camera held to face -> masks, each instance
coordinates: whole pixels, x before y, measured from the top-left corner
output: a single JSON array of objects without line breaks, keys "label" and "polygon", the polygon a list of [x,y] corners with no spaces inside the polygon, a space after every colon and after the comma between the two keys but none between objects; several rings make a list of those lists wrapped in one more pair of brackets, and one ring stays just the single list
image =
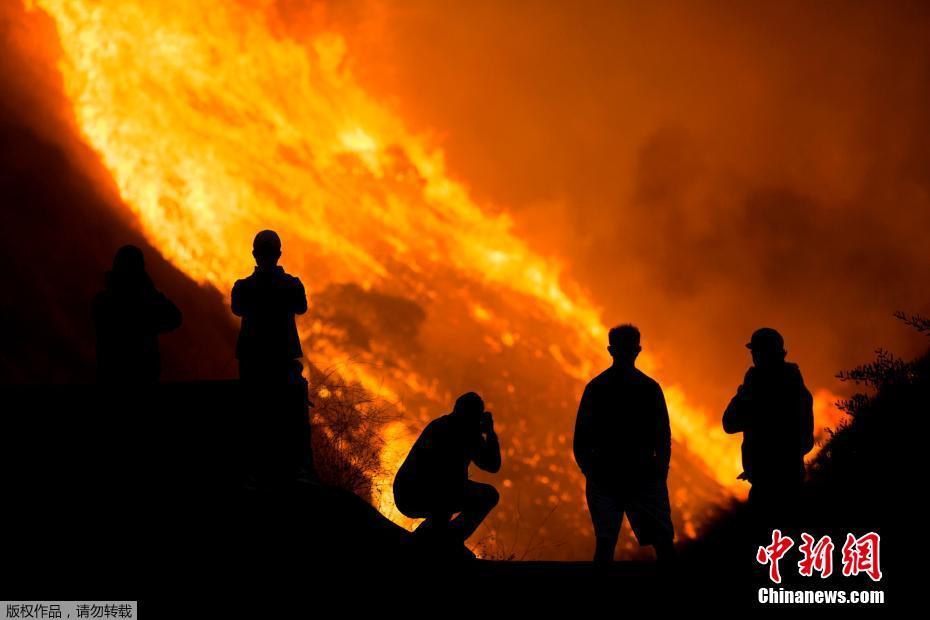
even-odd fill
[{"label": "camera held to face", "polygon": [[485,411],[481,414],[480,423],[480,432],[483,434],[490,434],[493,430],[493,419],[491,411]]}]

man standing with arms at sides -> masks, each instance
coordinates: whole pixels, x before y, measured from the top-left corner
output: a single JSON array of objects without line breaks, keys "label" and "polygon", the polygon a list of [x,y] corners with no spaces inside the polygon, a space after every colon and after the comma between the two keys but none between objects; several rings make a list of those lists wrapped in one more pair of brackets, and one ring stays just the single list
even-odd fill
[{"label": "man standing with arms at sides", "polygon": [[743,433],[742,454],[744,473],[739,477],[751,483],[749,501],[757,526],[766,530],[773,527],[784,529],[794,526],[804,474],[804,457],[813,447],[813,398],[805,385],[798,366],[785,360],[787,354],[781,334],[772,328],[761,328],[754,332],[747,347],[751,352],[753,363],[723,415],[723,426],[726,433]]},{"label": "man standing with arms at sides", "polygon": [[671,448],[671,437],[669,419],[663,392],[658,384],[635,367],[635,361],[641,350],[639,329],[626,323],[610,330],[608,350],[614,360],[612,366],[593,379],[586,387],[579,407],[574,436],[574,457],[586,478],[586,497],[596,536],[595,564],[603,567],[612,563],[624,512],[640,545],[653,545],[660,563],[666,564],[675,557],[674,536],[667,485]]},{"label": "man standing with arms at sides", "polygon": [[305,313],[308,307],[304,286],[298,278],[288,274],[277,263],[281,255],[281,240],[274,231],[264,230],[255,235],[252,253],[257,263],[253,274],[236,282],[231,295],[232,312],[242,319],[236,351],[241,382],[245,387],[246,408],[251,413],[253,441],[255,445],[255,475],[259,486],[273,488],[291,483],[303,473],[310,479],[315,478],[309,426],[307,384],[302,375],[302,350],[295,317]]},{"label": "man standing with arms at sides", "polygon": [[252,253],[257,264],[253,274],[236,282],[231,293],[232,312],[241,318],[241,328],[237,343],[236,356],[239,362],[240,380],[252,383],[297,383],[302,369],[299,360],[303,353],[294,317],[304,314],[308,307],[304,286],[298,278],[288,274],[277,264],[281,254],[281,240],[273,230],[263,230],[254,237]]}]

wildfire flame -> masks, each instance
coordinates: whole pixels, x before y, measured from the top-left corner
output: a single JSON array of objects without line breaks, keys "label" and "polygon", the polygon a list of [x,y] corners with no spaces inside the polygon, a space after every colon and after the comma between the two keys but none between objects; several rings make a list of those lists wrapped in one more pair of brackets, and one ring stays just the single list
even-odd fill
[{"label": "wildfire flame", "polygon": [[[546,394],[561,417],[555,427],[569,430],[582,385],[605,364],[605,329],[596,306],[561,275],[559,264],[538,254],[513,233],[510,218],[472,200],[463,184],[449,177],[441,151],[426,138],[411,133],[397,116],[362,89],[348,68],[346,41],[336,33],[324,32],[300,42],[279,33],[268,0],[161,0],[34,0],[34,4],[54,18],[63,52],[60,67],[79,130],[100,156],[150,241],[189,276],[228,294],[234,280],[251,271],[250,243],[255,231],[271,227],[283,234],[285,267],[300,276],[314,293],[341,282],[415,302],[427,310],[419,349],[405,352],[383,346],[352,347],[319,317],[300,324],[311,359],[399,405],[406,421],[386,428],[385,470],[392,475],[419,425],[447,408],[460,384],[485,389],[475,378],[501,385],[492,403],[518,403],[523,383],[509,368],[519,359],[525,374],[554,365],[562,375]],[[665,385],[674,435],[724,489],[740,494],[735,478],[740,471],[738,440],[724,435],[716,417],[690,406],[681,388]],[[540,468],[536,453],[552,456],[547,470],[534,476],[551,491],[547,502],[580,501],[580,481],[569,459],[570,433],[549,430],[536,444],[521,435],[528,423],[500,409],[501,426],[509,429],[507,458],[529,468]],[[396,519],[388,476],[381,482],[380,510]],[[458,374],[441,362],[447,358],[476,364],[477,370]],[[661,381],[661,372],[645,354],[641,365]]]}]

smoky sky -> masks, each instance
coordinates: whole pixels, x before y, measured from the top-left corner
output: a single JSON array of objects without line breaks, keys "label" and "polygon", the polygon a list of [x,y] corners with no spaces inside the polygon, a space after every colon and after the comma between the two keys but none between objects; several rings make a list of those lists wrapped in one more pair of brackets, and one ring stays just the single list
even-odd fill
[{"label": "smoky sky", "polygon": [[292,0],[278,5],[285,22],[304,24],[307,17],[347,34],[353,72],[378,97],[444,150],[450,171],[482,204],[511,213],[518,231],[543,253],[563,260],[568,275],[586,288],[608,322],[634,321],[644,330],[644,346],[660,360],[663,378],[682,383],[699,404],[717,409],[739,381],[748,358],[743,345],[754,328],[767,324],[784,331],[791,357],[801,363],[811,385],[842,391],[833,378],[836,371],[868,359],[879,345],[910,355],[921,343],[890,316],[897,309],[925,313],[930,306],[926,285],[930,271],[930,119],[930,11],[925,3],[885,2],[655,2],[364,2],[318,7]]}]

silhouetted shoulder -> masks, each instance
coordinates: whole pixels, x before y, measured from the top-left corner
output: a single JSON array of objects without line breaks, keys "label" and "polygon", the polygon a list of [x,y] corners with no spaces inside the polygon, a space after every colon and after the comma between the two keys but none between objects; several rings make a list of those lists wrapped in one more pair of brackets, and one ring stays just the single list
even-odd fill
[{"label": "silhouetted shoulder", "polygon": [[611,373],[612,369],[608,368],[596,376],[588,382],[586,389],[591,389],[610,384],[611,382]]},{"label": "silhouetted shoulder", "polygon": [[435,436],[442,433],[448,423],[448,415],[436,419],[428,423],[421,433],[416,443],[420,447],[424,447],[428,448],[433,446]]},{"label": "silhouetted shoulder", "polygon": [[243,287],[249,285],[254,278],[254,273],[246,277],[236,280],[234,284],[234,289]]},{"label": "silhouetted shoulder", "polygon": [[620,382],[627,383],[635,383],[652,386],[659,387],[659,384],[653,379],[638,369],[635,368],[621,371],[613,367],[609,367],[591,380],[587,385],[588,388],[610,385]]},{"label": "silhouetted shoulder", "polygon": [[661,387],[656,381],[638,369],[619,370],[613,367],[607,369],[592,379],[587,385],[584,391],[590,395],[594,395],[602,390],[621,385],[630,386],[640,386],[661,392]]},{"label": "silhouetted shoulder", "polygon": [[424,429],[424,434],[428,433],[432,435],[438,433],[442,433],[451,427],[455,422],[451,415],[452,414],[446,414],[430,422]]},{"label": "silhouetted shoulder", "polygon": [[633,369],[633,378],[634,380],[650,387],[652,387],[658,390],[662,390],[661,389],[657,381],[656,381],[638,369]]},{"label": "silhouetted shoulder", "polygon": [[433,420],[426,425],[423,430],[421,434],[428,434],[426,433],[432,434],[438,426],[441,426],[440,420],[443,418],[439,418],[434,420]]}]

